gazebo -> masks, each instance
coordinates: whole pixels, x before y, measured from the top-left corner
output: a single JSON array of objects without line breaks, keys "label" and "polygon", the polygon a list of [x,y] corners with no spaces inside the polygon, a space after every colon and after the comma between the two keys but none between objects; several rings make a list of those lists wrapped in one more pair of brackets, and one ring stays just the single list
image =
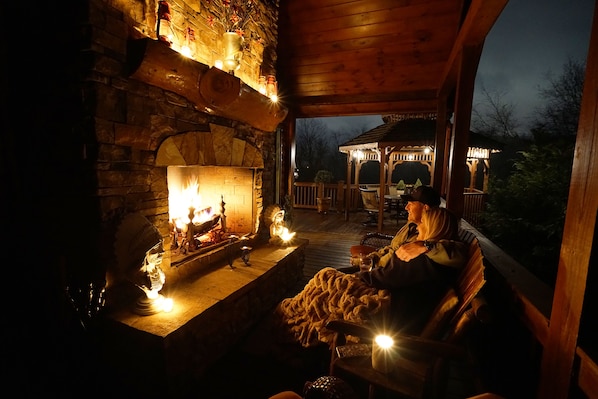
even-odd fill
[{"label": "gazebo", "polygon": [[[384,196],[386,188],[393,184],[392,179],[392,173],[397,165],[407,162],[417,162],[426,166],[432,179],[433,175],[436,148],[435,139],[437,125],[436,114],[427,115],[395,115],[382,117],[385,123],[358,136],[339,146],[339,151],[347,154],[347,182],[345,198],[349,199],[352,185],[358,192],[360,171],[364,164],[371,161],[382,162],[385,166],[380,168],[379,182],[380,186],[380,196]],[[478,170],[481,164],[483,176],[482,193],[487,192],[490,163],[490,154],[501,151],[502,144],[492,139],[470,131],[466,164],[470,174],[470,182],[466,191],[472,192],[476,190],[476,182]],[[378,228],[382,227],[382,216],[379,217]],[[345,207],[347,213],[349,204],[347,200]],[[446,128],[451,129],[448,121]],[[449,148],[448,142],[443,148]],[[381,208],[385,205],[380,201]]]}]

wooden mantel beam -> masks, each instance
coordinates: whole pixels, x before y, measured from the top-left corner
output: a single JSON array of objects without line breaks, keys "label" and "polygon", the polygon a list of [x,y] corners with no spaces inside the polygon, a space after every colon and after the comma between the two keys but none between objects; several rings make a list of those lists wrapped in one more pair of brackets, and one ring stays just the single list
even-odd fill
[{"label": "wooden mantel beam", "polygon": [[198,110],[204,112],[243,122],[263,131],[274,131],[282,120],[286,117],[288,110],[279,103],[275,103],[243,82],[235,76],[185,57],[159,41],[147,38],[130,41],[128,49],[128,67],[129,77],[176,93],[192,102]]}]

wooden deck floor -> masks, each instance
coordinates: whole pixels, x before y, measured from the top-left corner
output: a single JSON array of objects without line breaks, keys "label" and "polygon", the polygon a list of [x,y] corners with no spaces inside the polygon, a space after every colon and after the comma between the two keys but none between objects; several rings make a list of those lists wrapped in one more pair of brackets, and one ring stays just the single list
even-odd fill
[{"label": "wooden deck floor", "polygon": [[[199,384],[198,397],[214,399],[267,399],[276,393],[286,390],[290,390],[301,394],[304,383],[328,374],[329,355],[320,351],[302,348],[297,348],[285,353],[276,352],[276,346],[272,340],[269,318],[267,318],[257,326],[225,357],[211,368]],[[289,297],[300,291],[316,272],[326,266],[339,267],[347,266],[349,261],[349,247],[359,242],[364,234],[377,230],[376,226],[362,226],[366,216],[363,212],[350,213],[347,221],[341,213],[318,214],[315,210],[295,210],[289,226],[291,231],[297,231],[297,236],[309,240],[305,256],[304,280],[299,282],[294,292],[287,293]],[[454,386],[447,395],[447,399],[466,398],[462,388],[469,384],[462,377],[463,370],[457,369],[450,385]],[[406,220],[398,221],[389,219],[385,223],[382,232],[394,235]]]}]

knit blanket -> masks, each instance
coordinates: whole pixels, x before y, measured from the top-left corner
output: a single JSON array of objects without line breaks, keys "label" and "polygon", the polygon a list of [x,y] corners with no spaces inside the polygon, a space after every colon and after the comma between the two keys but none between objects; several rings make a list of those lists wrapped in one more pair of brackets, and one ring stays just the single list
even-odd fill
[{"label": "knit blanket", "polygon": [[317,272],[300,293],[293,297],[282,300],[277,307],[275,312],[280,319],[282,325],[292,337],[304,347],[310,347],[323,343],[332,344],[334,332],[324,327],[331,320],[345,320],[360,323],[366,323],[374,315],[388,308],[390,304],[390,293],[386,290],[374,288],[367,285],[360,279],[354,275],[342,273],[331,267],[327,267]]}]

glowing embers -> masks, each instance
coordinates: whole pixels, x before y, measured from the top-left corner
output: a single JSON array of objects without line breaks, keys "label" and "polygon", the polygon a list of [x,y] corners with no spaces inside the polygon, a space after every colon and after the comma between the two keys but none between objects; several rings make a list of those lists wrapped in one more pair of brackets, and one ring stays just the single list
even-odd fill
[{"label": "glowing embers", "polygon": [[189,207],[188,222],[182,224],[179,218],[171,219],[170,225],[171,229],[172,243],[171,249],[176,254],[186,254],[197,250],[203,246],[215,244],[221,241],[222,230],[219,224],[221,218],[221,214],[213,214],[211,206],[197,212],[193,206]]}]

